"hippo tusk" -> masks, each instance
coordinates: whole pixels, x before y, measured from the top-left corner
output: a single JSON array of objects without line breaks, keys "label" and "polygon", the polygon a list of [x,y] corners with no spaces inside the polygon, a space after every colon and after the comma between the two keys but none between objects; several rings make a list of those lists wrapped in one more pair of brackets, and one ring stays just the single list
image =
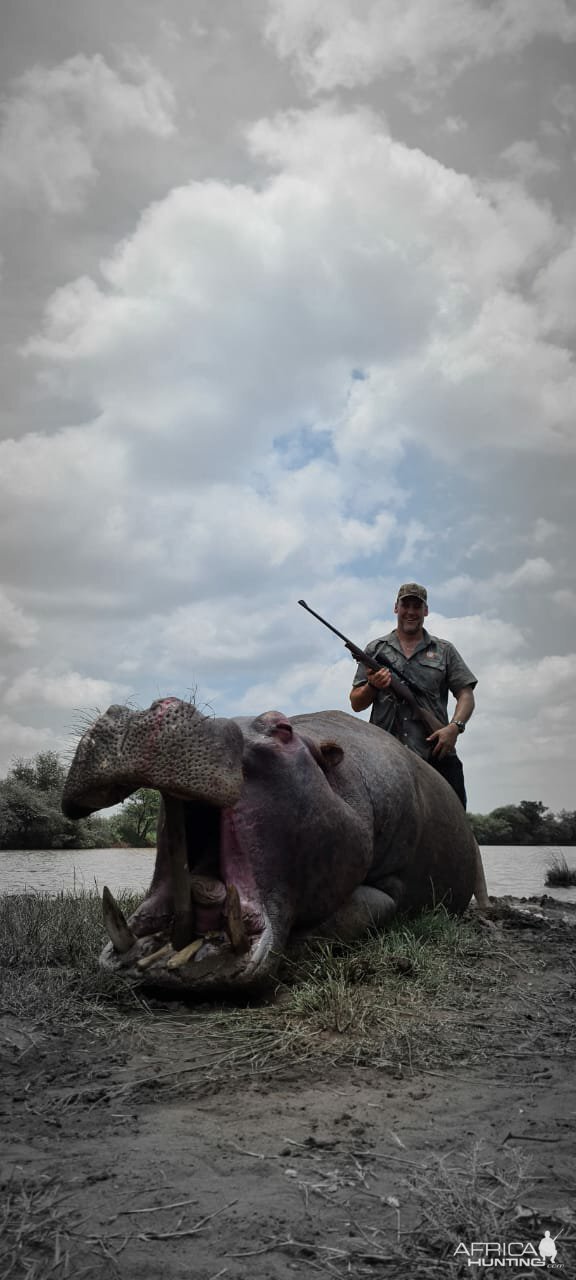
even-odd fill
[{"label": "hippo tusk", "polygon": [[174,955],[171,958],[167,963],[167,968],[170,970],[178,969],[188,962],[200,949],[204,945],[205,937],[203,936],[196,939]]},{"label": "hippo tusk", "polygon": [[172,881],[174,905],[174,919],[171,936],[171,940],[175,950],[179,951],[191,941],[194,931],[190,878],[188,863],[183,802],[170,796],[163,795],[168,849]]},{"label": "hippo tusk", "polygon": [[159,960],[172,952],[173,949],[171,943],[167,943],[155,951],[141,958],[136,962],[139,969],[144,970],[150,967]]},{"label": "hippo tusk", "polygon": [[128,952],[134,946],[136,939],[128,925],[124,915],[108,887],[104,886],[102,899],[104,924],[109,937],[116,951],[122,954]]},{"label": "hippo tusk", "polygon": [[250,943],[242,916],[240,900],[237,888],[234,884],[230,883],[226,886],[226,901],[225,912],[227,931],[234,951],[244,952],[249,949]]}]

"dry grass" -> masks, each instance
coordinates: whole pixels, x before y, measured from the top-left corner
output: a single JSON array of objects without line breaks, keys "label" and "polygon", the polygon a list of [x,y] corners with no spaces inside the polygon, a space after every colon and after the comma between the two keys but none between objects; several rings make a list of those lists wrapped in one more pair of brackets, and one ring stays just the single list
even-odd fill
[{"label": "dry grass", "polygon": [[[254,1078],[294,1081],[299,1088],[308,1076],[329,1079],[329,1066],[370,1065],[385,1077],[451,1071],[456,1062],[494,1063],[501,1053],[508,1081],[513,1062],[501,1048],[513,1038],[515,1072],[533,1088],[534,1056],[539,1036],[550,1053],[550,1017],[536,1016],[538,953],[531,950],[529,961],[505,931],[491,932],[437,910],[349,946],[308,941],[284,959],[275,991],[257,1001],[193,1004],[155,998],[100,974],[97,962],[103,939],[99,900],[94,893],[79,896],[8,898],[0,902],[0,953],[4,1018],[0,1047],[17,1095],[28,1077],[33,1084],[23,1104],[29,1121],[67,1122],[74,1134],[93,1112],[103,1126],[109,1114],[121,1116],[142,1102],[179,1097],[189,1100]],[[529,1172],[526,1161],[507,1145],[488,1161],[479,1148],[414,1161],[409,1150],[379,1151],[361,1134],[322,1154],[308,1147],[295,1164],[302,1199],[321,1197],[340,1210],[325,1233],[307,1232],[307,1215],[291,1234],[247,1238],[244,1254],[225,1253],[221,1275],[237,1266],[267,1265],[258,1255],[279,1255],[308,1275],[413,1277],[430,1280],[468,1276],[471,1270],[453,1253],[459,1240],[537,1240],[555,1219],[542,1222],[529,1208]],[[18,1168],[4,1187],[0,1224],[0,1275],[8,1280],[121,1276],[127,1255],[143,1243],[142,1227],[102,1222],[88,1227],[59,1183],[49,1177],[28,1178]],[[530,1023],[522,1023],[522,992],[515,994],[514,979],[528,962]],[[570,1051],[572,1019],[557,1022],[565,1030],[556,1052]],[[561,1261],[566,1274],[572,1246],[567,1228],[562,1237]],[[150,1240],[176,1238],[183,1228],[166,1224],[160,1236],[144,1232]],[[185,1228],[189,1235],[211,1226],[210,1215]],[[263,1161],[281,1157],[248,1152]],[[547,993],[546,1015],[554,1004]]]},{"label": "dry grass", "polygon": [[470,1154],[459,1154],[434,1159],[402,1180],[420,1215],[419,1225],[405,1242],[405,1258],[420,1276],[458,1276],[468,1269],[466,1260],[453,1255],[460,1240],[468,1245],[473,1241],[505,1241],[511,1238],[531,1238],[526,1214],[522,1227],[518,1222],[531,1189],[529,1185],[530,1160],[514,1148],[496,1161],[483,1159],[481,1146],[475,1146]]},{"label": "dry grass", "polygon": [[397,1076],[470,1058],[479,1034],[473,1030],[480,1011],[510,980],[504,964],[493,957],[491,941],[468,925],[437,912],[350,946],[311,941],[284,961],[275,993],[257,1002],[188,1005],[183,1013],[181,1002],[160,1005],[150,998],[146,1031],[153,1058],[153,1069],[134,1081],[132,1087],[174,1093],[217,1088],[233,1077],[237,1081],[255,1075],[285,1079],[305,1065],[371,1064]]},{"label": "dry grass", "polygon": [[[470,1274],[466,1257],[455,1253],[461,1241],[469,1248],[472,1241],[504,1242],[511,1239],[537,1243],[550,1219],[541,1225],[537,1214],[525,1207],[530,1191],[530,1165],[521,1152],[511,1151],[497,1160],[485,1160],[479,1144],[472,1151],[430,1160],[398,1177],[397,1195],[384,1197],[379,1213],[357,1212],[354,1222],[345,1224],[338,1244],[312,1246],[294,1241],[279,1242],[278,1247],[294,1256],[307,1256],[335,1276],[371,1276],[379,1265],[385,1266],[387,1276],[397,1280],[410,1276],[425,1280],[458,1278]],[[365,1152],[367,1164],[357,1166],[364,1185],[368,1190],[372,1152]]]},{"label": "dry grass", "polygon": [[[0,898],[0,972],[3,1011],[18,1018],[31,1021],[35,1026],[57,1024],[61,1026],[83,1024],[93,1018],[99,1007],[109,1002],[122,1013],[141,1005],[141,1000],[129,986],[115,982],[98,968],[97,959],[106,939],[102,921],[101,899],[96,892],[80,891],[76,893],[8,895]],[[119,893],[118,900],[126,915],[135,909],[137,897]]]},{"label": "dry grass", "polygon": [[[100,972],[97,961],[104,939],[99,898],[94,892],[73,894],[8,897],[0,900],[0,956],[4,1011],[33,1028],[85,1027],[94,1035],[107,1035],[114,1028],[127,1053],[136,1040],[154,1061],[149,1074],[145,1066],[132,1087],[160,1090],[215,1086],[229,1074],[284,1073],[298,1063],[325,1058],[332,1062],[372,1063],[395,1072],[433,1065],[470,1053],[466,1018],[506,980],[504,968],[483,963],[491,953],[490,941],[468,923],[450,917],[441,907],[410,922],[398,922],[388,931],[346,946],[321,940],[304,943],[283,960],[276,989],[255,1001],[183,1004],[182,1000],[164,1000]],[[124,896],[121,906],[128,915],[135,904]]]},{"label": "dry grass", "polygon": [[323,1169],[316,1163],[293,1173],[308,1210],[313,1199],[346,1206],[347,1217],[323,1239],[305,1229],[316,1215],[303,1219],[300,1236],[277,1236],[252,1249],[231,1253],[225,1256],[246,1260],[264,1254],[283,1254],[305,1264],[309,1272],[335,1276],[374,1276],[376,1268],[383,1267],[387,1277],[397,1280],[412,1276],[422,1280],[455,1280],[470,1274],[467,1257],[457,1246],[469,1248],[472,1242],[497,1242],[502,1245],[513,1240],[536,1247],[545,1229],[557,1225],[560,1238],[559,1250],[564,1271],[573,1257],[572,1214],[569,1223],[563,1210],[545,1216],[528,1206],[534,1189],[530,1163],[520,1150],[510,1149],[489,1160],[478,1143],[470,1150],[453,1152],[446,1156],[426,1158],[422,1163],[400,1156],[394,1194],[378,1194],[379,1166],[389,1165],[390,1157],[370,1149],[354,1151],[344,1166],[334,1167],[334,1156],[330,1156],[330,1167]]},{"label": "dry grass", "polygon": [[[72,966],[79,972],[95,969],[95,960],[106,940],[102,920],[101,898],[96,892],[79,891],[75,893],[8,895],[0,898],[0,966],[21,971],[32,968],[59,966]],[[135,910],[138,900],[134,895],[118,894],[117,899],[123,911],[128,914]]]},{"label": "dry grass", "polygon": [[49,1176],[32,1179],[25,1176],[22,1170],[18,1169],[2,1188],[2,1206],[0,1210],[0,1270],[3,1280],[46,1280],[50,1277],[70,1277],[78,1280],[91,1274],[90,1260],[81,1263],[75,1238],[78,1230],[77,1219],[70,1208],[69,1199],[58,1182]]}]

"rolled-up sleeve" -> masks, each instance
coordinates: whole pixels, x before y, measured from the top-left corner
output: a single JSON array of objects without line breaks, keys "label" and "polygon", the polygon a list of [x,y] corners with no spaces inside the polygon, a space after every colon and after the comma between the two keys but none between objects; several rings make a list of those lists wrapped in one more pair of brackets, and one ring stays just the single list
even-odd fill
[{"label": "rolled-up sleeve", "polygon": [[[363,662],[358,663],[352,686],[354,688],[367,682],[369,673],[369,669]],[[374,657],[374,652],[375,646],[373,642],[369,642],[365,647],[365,651],[370,657]]]},{"label": "rolled-up sleeve", "polygon": [[368,676],[368,668],[363,663],[359,663],[354,678],[352,687],[354,688],[366,683]]},{"label": "rolled-up sleeve", "polygon": [[459,653],[452,644],[448,644],[447,667],[448,686],[452,695],[457,696],[463,688],[470,687],[475,688],[477,684],[477,678],[464,661]]}]

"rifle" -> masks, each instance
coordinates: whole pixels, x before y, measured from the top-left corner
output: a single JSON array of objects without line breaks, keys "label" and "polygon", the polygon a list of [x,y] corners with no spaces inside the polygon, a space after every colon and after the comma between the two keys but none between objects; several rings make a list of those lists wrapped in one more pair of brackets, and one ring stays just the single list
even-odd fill
[{"label": "rifle", "polygon": [[310,608],[304,600],[299,600],[298,604],[304,608],[341,639],[356,661],[363,664],[373,671],[377,671],[385,666],[391,673],[391,679],[388,689],[399,699],[407,703],[414,717],[421,720],[429,735],[442,727],[442,723],[428,710],[420,705],[415,695],[423,693],[418,686],[408,678],[397,674],[392,664],[385,658],[378,661],[339,631],[320,615]]}]

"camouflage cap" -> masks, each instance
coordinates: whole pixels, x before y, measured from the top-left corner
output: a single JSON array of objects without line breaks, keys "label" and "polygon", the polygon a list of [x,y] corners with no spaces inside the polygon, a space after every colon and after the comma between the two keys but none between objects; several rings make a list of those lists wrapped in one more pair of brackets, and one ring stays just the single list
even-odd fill
[{"label": "camouflage cap", "polygon": [[425,604],[427,604],[427,590],[423,585],[412,582],[401,585],[398,591],[397,601],[407,597],[414,596],[421,600]]}]

